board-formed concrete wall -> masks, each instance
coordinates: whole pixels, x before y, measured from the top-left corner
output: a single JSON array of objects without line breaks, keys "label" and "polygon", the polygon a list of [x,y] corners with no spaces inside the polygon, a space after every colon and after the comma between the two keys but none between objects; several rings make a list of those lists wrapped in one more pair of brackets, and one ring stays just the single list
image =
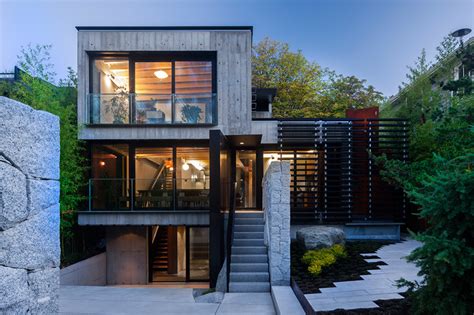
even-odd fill
[{"label": "board-formed concrete wall", "polygon": [[45,111],[37,111],[28,106],[4,97],[0,97],[0,314],[54,314],[58,312],[59,269],[60,259],[59,230],[59,118]]},{"label": "board-formed concrete wall", "polygon": [[102,286],[106,285],[106,253],[104,252],[69,266],[60,270],[60,284],[63,285],[92,286]]},{"label": "board-formed concrete wall", "polygon": [[270,282],[272,286],[279,285],[290,285],[290,277],[291,273],[290,266],[290,247],[291,243],[290,232],[290,163],[286,161],[273,161],[268,168],[263,179],[263,204],[265,223],[265,243],[268,247],[268,251],[270,275]]}]

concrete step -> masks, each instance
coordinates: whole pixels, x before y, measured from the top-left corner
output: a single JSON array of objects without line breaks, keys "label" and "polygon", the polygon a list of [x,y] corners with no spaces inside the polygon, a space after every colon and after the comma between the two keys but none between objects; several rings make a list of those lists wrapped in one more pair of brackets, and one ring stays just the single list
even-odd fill
[{"label": "concrete step", "polygon": [[235,218],[263,218],[263,212],[236,212],[235,214]]},{"label": "concrete step", "polygon": [[268,263],[231,263],[231,272],[268,272]]},{"label": "concrete step", "polygon": [[229,285],[229,292],[270,292],[270,284],[267,282],[231,282]]},{"label": "concrete step", "polygon": [[234,240],[243,239],[262,239],[262,241],[264,237],[264,233],[263,231],[261,232],[234,232]]},{"label": "concrete step", "polygon": [[253,254],[251,255],[232,255],[231,258],[231,262],[234,263],[264,263],[268,262],[268,258],[266,254],[264,255],[257,255]]},{"label": "concrete step", "polygon": [[234,223],[235,221],[235,225],[264,225],[264,223],[263,218],[240,218],[236,217]]},{"label": "concrete step", "polygon": [[240,225],[240,224],[234,226],[234,232],[263,232],[264,230],[264,225]]},{"label": "concrete step", "polygon": [[233,242],[233,247],[246,246],[264,246],[264,242],[263,238],[259,239],[234,239]]},{"label": "concrete step", "polygon": [[242,255],[255,254],[267,254],[267,247],[265,246],[233,246],[232,249],[232,253],[237,255],[238,254]]},{"label": "concrete step", "polygon": [[230,281],[233,282],[268,282],[269,280],[269,273],[267,272],[231,272],[230,275]]}]

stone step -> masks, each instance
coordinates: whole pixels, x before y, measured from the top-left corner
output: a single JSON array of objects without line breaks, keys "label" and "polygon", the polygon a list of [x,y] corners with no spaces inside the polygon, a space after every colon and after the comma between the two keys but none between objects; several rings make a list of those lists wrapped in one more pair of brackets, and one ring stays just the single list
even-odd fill
[{"label": "stone step", "polygon": [[231,272],[230,275],[230,281],[233,282],[268,282],[269,280],[269,273],[267,272]]},{"label": "stone step", "polygon": [[237,225],[264,225],[264,221],[263,218],[235,218],[234,224]]},{"label": "stone step", "polygon": [[264,239],[264,233],[263,231],[261,232],[234,232],[234,240],[245,239]]},{"label": "stone step", "polygon": [[258,255],[252,254],[250,255],[232,255],[231,258],[231,262],[234,263],[264,263],[268,262],[268,258],[266,254],[264,255]]},{"label": "stone step", "polygon": [[235,214],[235,218],[262,218],[263,220],[263,212],[236,212]]},{"label": "stone step", "polygon": [[259,239],[234,239],[233,242],[233,247],[242,246],[264,246],[264,242],[263,238]]},{"label": "stone step", "polygon": [[264,230],[264,225],[240,225],[240,224],[234,226],[234,231],[237,232],[263,232]]},{"label": "stone step", "polygon": [[252,254],[267,254],[267,247],[265,246],[233,246],[232,249],[232,253],[235,254],[245,255]]},{"label": "stone step", "polygon": [[229,292],[270,292],[270,284],[267,282],[231,282],[229,285]]},{"label": "stone step", "polygon": [[268,263],[231,263],[231,272],[268,272]]}]

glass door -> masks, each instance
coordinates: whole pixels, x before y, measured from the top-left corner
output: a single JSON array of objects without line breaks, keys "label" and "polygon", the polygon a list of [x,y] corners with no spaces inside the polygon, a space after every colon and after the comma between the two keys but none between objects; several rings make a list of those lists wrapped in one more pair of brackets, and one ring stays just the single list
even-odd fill
[{"label": "glass door", "polygon": [[257,189],[256,182],[257,184],[256,175],[256,151],[252,150],[241,150],[236,152],[236,169],[237,191],[237,197],[236,202],[237,208],[243,209],[247,208],[252,209],[256,208],[256,193]]},{"label": "glass door", "polygon": [[187,281],[209,281],[209,227],[188,227],[187,232],[188,230],[187,255],[188,259],[187,270]]}]

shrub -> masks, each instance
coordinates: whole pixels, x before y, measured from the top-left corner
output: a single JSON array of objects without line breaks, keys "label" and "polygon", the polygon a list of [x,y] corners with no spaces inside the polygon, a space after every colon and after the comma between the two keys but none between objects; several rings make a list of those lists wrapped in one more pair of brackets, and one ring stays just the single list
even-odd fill
[{"label": "shrub", "polygon": [[305,253],[302,258],[302,262],[308,265],[308,272],[314,276],[319,275],[322,271],[323,267],[331,265],[335,263],[337,259],[347,257],[347,254],[343,245],[337,244],[329,248],[325,248],[316,250],[310,250]]}]

